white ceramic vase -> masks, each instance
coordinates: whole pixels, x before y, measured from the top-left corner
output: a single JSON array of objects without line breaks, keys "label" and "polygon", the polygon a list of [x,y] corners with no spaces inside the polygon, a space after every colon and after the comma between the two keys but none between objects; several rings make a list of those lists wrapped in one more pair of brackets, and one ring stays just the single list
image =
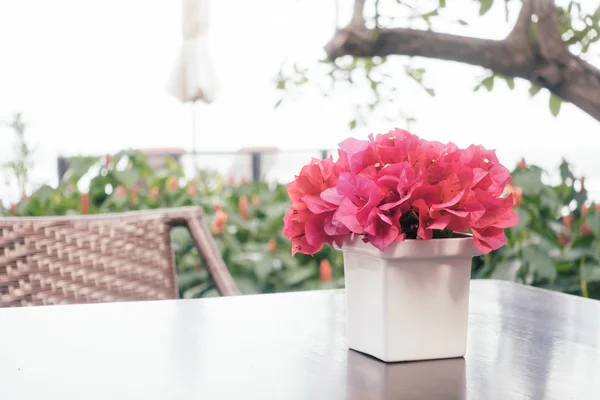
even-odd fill
[{"label": "white ceramic vase", "polygon": [[457,238],[424,240],[409,240],[394,244],[382,252],[359,238],[347,238],[342,247],[344,262],[347,309],[347,340],[350,348],[370,355],[387,362],[439,359],[461,357],[465,356],[468,322],[468,309],[470,274],[472,257],[481,254],[474,244],[471,236]]}]

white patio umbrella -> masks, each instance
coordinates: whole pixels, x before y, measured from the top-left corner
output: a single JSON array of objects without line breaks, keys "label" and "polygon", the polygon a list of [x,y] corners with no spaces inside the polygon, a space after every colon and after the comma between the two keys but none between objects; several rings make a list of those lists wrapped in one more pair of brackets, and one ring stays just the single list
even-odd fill
[{"label": "white patio umbrella", "polygon": [[196,102],[211,103],[215,98],[218,87],[217,77],[210,58],[208,42],[209,14],[209,0],[182,0],[182,20],[183,40],[179,56],[170,77],[167,87],[169,93],[184,103],[191,103],[192,115],[192,140],[193,154],[196,155]]}]

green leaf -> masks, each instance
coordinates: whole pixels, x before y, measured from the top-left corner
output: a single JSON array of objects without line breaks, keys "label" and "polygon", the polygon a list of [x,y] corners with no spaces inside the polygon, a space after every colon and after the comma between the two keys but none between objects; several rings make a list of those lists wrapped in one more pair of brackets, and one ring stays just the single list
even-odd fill
[{"label": "green leaf", "polygon": [[182,293],[182,298],[186,299],[202,297],[202,293],[211,288],[211,286],[210,282],[206,282],[189,288],[185,290],[180,290],[181,295]]},{"label": "green leaf", "polygon": [[464,20],[460,19],[457,20],[460,25],[464,26],[468,26],[468,22]]},{"label": "green leaf", "polygon": [[517,275],[522,265],[521,260],[517,259],[500,263],[495,266],[490,278],[493,279],[512,281],[516,281]]},{"label": "green leaf", "polygon": [[260,291],[255,282],[255,281],[247,277],[234,276],[234,280],[239,289],[242,294],[255,294],[260,292]]},{"label": "green leaf", "polygon": [[139,173],[135,170],[131,169],[120,171],[114,171],[114,175],[118,182],[127,188],[134,185],[139,182],[140,177]]},{"label": "green leaf", "polygon": [[284,281],[288,286],[294,286],[299,284],[307,280],[312,277],[315,273],[315,269],[308,267],[302,267],[292,270],[285,270]]},{"label": "green leaf", "polygon": [[281,98],[275,103],[274,108],[275,109],[277,109],[282,103],[284,98],[283,97]]},{"label": "green leaf", "polygon": [[526,171],[519,172],[513,176],[513,181],[514,185],[521,187],[525,195],[536,194],[540,192],[544,186],[541,179],[542,172],[541,169],[533,169],[533,168]]},{"label": "green leaf", "polygon": [[273,264],[267,260],[265,259],[255,265],[254,272],[256,276],[261,282],[265,282],[271,273],[273,269],[272,268]]},{"label": "green leaf", "polygon": [[509,88],[512,90],[515,88],[514,78],[510,77],[504,77],[505,80]]},{"label": "green leaf", "polygon": [[184,292],[202,283],[208,282],[208,273],[204,270],[196,271],[180,272],[177,279],[180,292]]},{"label": "green leaf", "polygon": [[533,246],[523,248],[523,256],[524,260],[528,262],[531,271],[535,272],[538,277],[547,279],[551,281],[555,280],[557,275],[556,268],[552,260],[548,254]]},{"label": "green leaf", "polygon": [[588,226],[589,226],[593,233],[597,238],[600,238],[600,213],[596,212],[596,213],[591,214],[586,217],[586,222]]},{"label": "green leaf", "polygon": [[526,228],[529,224],[531,220],[529,213],[527,210],[520,208],[516,208],[515,211],[519,219],[519,224],[515,227],[518,229],[522,229]]},{"label": "green leaf", "polygon": [[559,113],[561,108],[562,103],[562,99],[557,96],[553,94],[551,94],[549,101],[549,107],[552,114],[555,118]]},{"label": "green leaf", "polygon": [[563,261],[572,262],[580,260],[583,257],[587,258],[588,260],[596,258],[596,254],[592,250],[584,248],[569,248],[571,249],[566,249],[560,258]]},{"label": "green leaf", "polygon": [[209,288],[201,293],[200,296],[200,297],[204,298],[217,297],[221,297],[221,296],[217,289],[213,288]]},{"label": "green leaf", "polygon": [[549,187],[544,185],[540,191],[541,197],[541,203],[545,206],[552,210],[558,211],[559,207],[563,205],[557,193],[553,189]]},{"label": "green leaf", "polygon": [[573,174],[571,172],[569,167],[569,163],[564,159],[563,159],[560,165],[560,173],[563,184],[566,180],[566,179],[570,177],[573,178]]},{"label": "green leaf", "polygon": [[50,186],[46,185],[44,185],[38,189],[34,194],[33,197],[37,198],[41,203],[45,203],[50,200],[50,198],[53,192],[53,190]]},{"label": "green leaf", "polygon": [[585,280],[589,282],[596,282],[600,281],[600,265],[596,264],[586,264],[582,266],[583,270],[583,275]]},{"label": "green leaf", "polygon": [[529,93],[531,97],[534,97],[541,89],[541,87],[534,84],[532,84],[529,90]]},{"label": "green leaf", "polygon": [[355,120],[353,120],[349,122],[349,129],[351,130],[355,129],[357,125],[357,121]]},{"label": "green leaf", "polygon": [[493,0],[480,0],[480,7],[479,14],[482,16],[488,12],[491,8],[493,4]]},{"label": "green leaf", "polygon": [[445,8],[446,6],[446,0],[439,0],[439,8]]},{"label": "green leaf", "polygon": [[494,76],[491,76],[486,78],[480,83],[489,91],[493,91],[492,90],[494,86]]},{"label": "green leaf", "polygon": [[425,90],[430,96],[435,97],[435,93],[434,89],[430,88],[425,88]]}]

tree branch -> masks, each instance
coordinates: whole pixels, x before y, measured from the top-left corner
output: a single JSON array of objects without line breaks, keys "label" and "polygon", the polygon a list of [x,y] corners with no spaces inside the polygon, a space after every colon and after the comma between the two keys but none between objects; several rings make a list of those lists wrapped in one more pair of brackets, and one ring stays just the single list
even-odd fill
[{"label": "tree branch", "polygon": [[520,41],[529,42],[529,29],[531,25],[531,20],[533,13],[533,0],[523,0],[523,4],[519,13],[517,20],[513,29],[508,36],[506,40],[515,42]]},{"label": "tree branch", "polygon": [[333,60],[344,55],[351,55],[357,57],[365,57],[397,55],[416,56],[461,62],[490,69],[506,75],[522,77],[527,78],[528,65],[522,65],[516,58],[511,48],[503,41],[483,39],[410,29],[400,28],[374,30],[356,29],[350,30],[344,30],[334,37],[325,47],[328,57]]},{"label": "tree branch", "polygon": [[354,25],[358,24],[363,25],[365,20],[364,19],[364,14],[365,0],[355,0],[352,17],[351,24]]},{"label": "tree branch", "polygon": [[553,0],[534,0],[534,12],[538,19],[536,34],[536,40],[539,47],[540,54],[548,61],[569,62],[570,54],[568,49],[562,40],[561,36],[556,7]]},{"label": "tree branch", "polygon": [[[325,47],[329,59],[334,60],[345,55],[360,57],[386,56],[393,55],[418,56],[459,62],[486,68],[508,77],[520,77],[545,88],[582,109],[600,122],[600,70],[570,53],[561,38],[556,9],[553,0],[524,0],[523,5],[514,28],[505,40],[499,41],[402,28],[372,30],[365,28],[363,13],[365,0],[355,0],[353,20],[346,28],[339,30]],[[537,33],[534,38],[529,33],[533,13],[537,16]]]}]

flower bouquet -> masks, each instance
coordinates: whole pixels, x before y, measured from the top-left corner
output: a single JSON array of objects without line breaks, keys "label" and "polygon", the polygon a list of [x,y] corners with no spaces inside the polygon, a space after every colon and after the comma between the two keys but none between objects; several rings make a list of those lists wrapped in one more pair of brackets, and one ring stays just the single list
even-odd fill
[{"label": "flower bouquet", "polygon": [[503,197],[506,185],[510,178],[509,170],[502,165],[493,151],[473,145],[461,150],[456,145],[424,140],[404,130],[396,129],[385,134],[370,135],[368,140],[348,139],[339,144],[338,159],[312,160],[287,187],[292,204],[284,219],[284,234],[292,241],[292,253],[315,254],[326,243],[343,250],[347,304],[347,330],[349,347],[388,361],[399,361],[438,358],[459,357],[465,355],[471,257],[485,254],[504,245],[506,240],[503,230],[518,223],[511,195]]}]

